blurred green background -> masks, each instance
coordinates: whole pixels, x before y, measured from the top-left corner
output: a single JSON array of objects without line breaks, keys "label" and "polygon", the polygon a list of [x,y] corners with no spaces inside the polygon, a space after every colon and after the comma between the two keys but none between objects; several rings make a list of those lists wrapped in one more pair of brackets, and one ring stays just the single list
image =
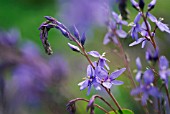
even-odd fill
[{"label": "blurred green background", "polygon": [[[60,3],[56,0],[0,0],[0,28],[7,30],[11,28],[16,28],[20,31],[22,39],[20,43],[24,43],[25,41],[30,40],[36,43],[39,46],[41,54],[48,58],[48,57],[45,53],[39,37],[39,32],[38,28],[43,21],[45,21],[44,16],[48,15],[59,18],[62,23],[62,18],[57,17],[60,10]],[[71,51],[67,45],[68,40],[62,36],[59,32],[55,30],[51,30],[49,34],[49,40],[54,51],[54,53],[59,53],[64,56],[64,58],[68,61],[69,67],[69,74],[65,81],[60,85],[60,91],[65,99],[62,104],[64,108],[68,101],[77,97],[81,97],[89,99],[93,94],[99,94],[106,97],[113,104],[110,99],[105,92],[103,92],[92,90],[90,96],[86,96],[86,90],[80,91],[77,85],[80,81],[81,82],[83,77],[86,76],[86,67],[88,64],[86,60],[80,55]],[[86,46],[87,51],[94,50],[101,52],[108,51],[109,53],[107,54],[108,58],[111,62],[109,64],[111,68],[111,71],[118,68],[123,67],[123,63],[121,61],[118,56],[110,52],[115,47],[111,44],[105,46],[102,44],[104,35],[107,31],[106,27],[89,28],[87,34],[95,33],[92,35],[88,35],[87,41],[85,46]],[[118,78],[126,83],[121,86],[113,87],[113,93],[122,107],[128,108],[132,110],[137,114],[143,114],[143,110],[140,107],[140,103],[135,101],[130,95],[129,84],[130,84],[128,80],[124,74]],[[121,41],[125,49],[129,56],[130,60],[131,69],[135,69],[135,58],[138,56],[142,57],[143,62],[144,60],[144,51],[139,47],[141,46],[131,47],[129,49],[128,44],[133,41],[129,38]],[[170,0],[158,0],[155,9],[151,12],[158,17],[162,17],[165,19],[165,23],[170,24],[170,14],[169,16],[170,6],[169,8]],[[170,41],[168,33],[162,33],[161,34],[159,30],[157,36],[157,41],[160,48],[160,53],[166,56],[170,61],[170,53],[169,45]],[[35,110],[31,106],[30,109],[21,114],[37,114],[59,114],[56,112],[46,112],[46,109],[40,108]],[[87,103],[79,102],[77,105],[77,114],[83,114],[87,113],[86,108]],[[131,6],[128,2],[128,8],[130,12],[130,20],[127,22],[131,22],[134,17],[137,13]],[[102,103],[98,99],[96,103],[98,103],[105,107],[107,106]],[[96,108],[96,114],[102,114],[102,112]],[[65,110],[63,114],[69,113]],[[145,0],[147,3],[151,0]],[[125,30],[129,30],[128,26]],[[117,9],[114,6],[113,9]]]}]

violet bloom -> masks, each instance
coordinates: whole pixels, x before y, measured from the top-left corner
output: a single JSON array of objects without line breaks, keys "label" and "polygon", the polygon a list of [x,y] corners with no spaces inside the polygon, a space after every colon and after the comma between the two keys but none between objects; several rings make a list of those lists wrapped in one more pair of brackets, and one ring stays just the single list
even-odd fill
[{"label": "violet bloom", "polygon": [[89,66],[88,64],[87,71],[87,76],[84,81],[81,82],[77,85],[80,86],[80,90],[85,90],[83,89],[88,88],[87,95],[89,95],[91,90],[92,84],[93,86],[96,90],[101,90],[100,85],[99,87],[100,83],[98,79],[98,77],[96,77],[95,71],[90,64]]},{"label": "violet bloom", "polygon": [[139,83],[140,82],[142,74],[142,65],[139,57],[137,59],[136,57],[136,62],[137,70],[136,79]]},{"label": "violet bloom", "polygon": [[[127,27],[128,23],[129,22],[123,21],[121,16],[114,12],[112,12],[112,18],[114,18],[107,23],[108,28],[108,32],[106,34],[104,38],[103,44],[105,45],[109,43],[111,40],[116,44],[118,44],[117,37],[118,36],[121,38],[125,38],[127,37],[127,33],[122,29],[122,25],[126,25]],[[114,30],[115,32],[115,33],[113,32]]]},{"label": "violet bloom", "polygon": [[60,0],[60,10],[59,17],[62,17],[63,22],[67,24],[69,27],[70,23],[72,25],[77,25],[79,27],[80,31],[83,31],[88,28],[92,26],[90,25],[104,25],[104,24],[108,17],[108,8],[109,4],[111,4],[109,0],[104,0],[106,1],[100,0],[64,0],[66,1]]},{"label": "violet bloom", "polygon": [[131,95],[136,95],[142,93],[142,97],[141,99],[142,105],[146,105],[147,103],[147,99],[148,101],[149,95],[150,95],[157,98],[157,96],[158,98],[160,94],[157,88],[153,86],[154,76],[153,72],[151,72],[153,71],[149,69],[145,71],[143,76],[144,84],[140,83],[140,86],[135,89],[134,88],[131,92]]},{"label": "violet bloom", "polygon": [[164,31],[168,33],[170,33],[170,29],[169,29],[168,25],[161,22],[163,19],[164,18],[160,18],[158,21],[157,18],[150,13],[148,11],[147,15],[150,20],[155,23],[160,30],[160,31],[164,32]]},{"label": "violet bloom", "polygon": [[123,68],[119,70],[117,70],[115,71],[110,74],[110,76],[107,76],[102,84],[103,84],[103,86],[109,89],[113,86],[111,85],[121,85],[124,83],[121,81],[115,79],[120,76],[126,69],[127,68]]},{"label": "violet bloom", "polygon": [[16,46],[17,43],[20,37],[20,32],[16,29],[10,29],[10,30],[6,32],[7,31],[4,31],[0,30],[0,45],[9,46]]},{"label": "violet bloom", "polygon": [[145,57],[148,62],[152,61],[155,62],[159,59],[158,55],[159,57],[159,53],[157,48],[154,52],[154,54],[151,50],[147,50],[145,56]]},{"label": "violet bloom", "polygon": [[88,53],[88,54],[94,57],[99,58],[99,63],[98,61],[99,66],[104,67],[104,66],[109,70],[110,69],[107,63],[106,62],[106,61],[110,61],[104,57],[105,55],[105,54],[104,52],[101,56],[99,53],[100,52],[95,51],[91,51],[89,52]]},{"label": "violet bloom", "polygon": [[168,76],[170,76],[169,62],[166,58],[165,56],[161,56],[159,60],[159,74],[162,80],[163,79],[164,80],[167,85],[168,83]]}]

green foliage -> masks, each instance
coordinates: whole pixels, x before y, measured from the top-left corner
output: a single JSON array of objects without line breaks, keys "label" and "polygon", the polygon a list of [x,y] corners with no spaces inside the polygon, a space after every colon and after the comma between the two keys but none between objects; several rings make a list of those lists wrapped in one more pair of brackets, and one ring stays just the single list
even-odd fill
[{"label": "green foliage", "polygon": [[[116,110],[117,114],[128,114],[134,114],[134,112],[128,109],[122,109],[122,111],[117,110],[117,112]],[[115,112],[114,111],[110,111],[109,114],[116,114]]]}]

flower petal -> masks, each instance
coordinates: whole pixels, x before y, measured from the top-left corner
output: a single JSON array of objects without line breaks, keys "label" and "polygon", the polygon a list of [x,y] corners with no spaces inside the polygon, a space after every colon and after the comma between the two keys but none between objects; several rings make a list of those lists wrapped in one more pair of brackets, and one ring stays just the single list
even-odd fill
[{"label": "flower petal", "polygon": [[129,45],[129,46],[133,46],[139,44],[145,40],[147,39],[144,38],[140,38],[136,41],[135,41],[130,44]]},{"label": "flower petal", "polygon": [[116,32],[120,38],[126,38],[127,34],[125,31],[121,30],[116,30]]},{"label": "flower petal", "polygon": [[114,85],[121,85],[125,83],[122,81],[116,80],[114,80],[110,82]]},{"label": "flower petal", "polygon": [[100,58],[98,57],[102,56],[96,51],[92,51],[88,52],[88,54],[94,57]]},{"label": "flower petal", "polygon": [[169,67],[169,63],[165,56],[161,56],[159,60],[159,66],[160,70],[164,70],[168,68]]},{"label": "flower petal", "polygon": [[104,82],[102,83],[104,87],[108,88],[109,90],[111,88],[112,84],[111,83],[106,81],[107,82]]},{"label": "flower petal", "polygon": [[127,68],[123,68],[119,70],[117,70],[111,73],[110,78],[111,79],[115,79],[123,73],[126,69]]}]

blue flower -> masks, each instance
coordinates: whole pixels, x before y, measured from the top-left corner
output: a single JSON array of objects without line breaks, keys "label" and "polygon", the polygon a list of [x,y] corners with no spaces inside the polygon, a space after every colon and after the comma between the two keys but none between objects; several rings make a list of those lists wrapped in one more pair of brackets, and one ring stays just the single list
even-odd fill
[{"label": "blue flower", "polygon": [[147,50],[145,56],[146,59],[149,63],[151,61],[156,62],[157,61],[159,57],[158,58],[159,54],[158,49],[156,49],[153,54],[151,50]]},{"label": "blue flower", "polygon": [[161,56],[159,60],[159,74],[162,80],[163,79],[164,80],[167,85],[168,83],[168,76],[170,76],[169,62],[166,58],[165,56]]},{"label": "blue flower", "polygon": [[93,86],[96,90],[101,90],[100,85],[99,87],[100,83],[98,77],[96,77],[95,71],[91,65],[88,65],[87,70],[87,76],[84,81],[83,81],[78,84],[79,87],[80,85],[80,90],[85,90],[83,89],[88,88],[87,95],[89,95],[91,90],[92,84]]},{"label": "blue flower", "polygon": [[139,57],[137,58],[136,59],[136,63],[137,69],[136,80],[139,82],[141,80],[142,72],[142,65]]},{"label": "blue flower", "polygon": [[105,55],[105,54],[104,52],[101,56],[97,51],[91,51],[89,52],[88,53],[88,54],[94,57],[99,58],[98,64],[100,65],[98,66],[105,67],[109,70],[110,69],[107,63],[106,62],[106,61],[110,61],[104,57]]},{"label": "blue flower", "polygon": [[150,20],[156,24],[159,29],[163,32],[166,31],[164,32],[170,33],[170,29],[169,29],[168,25],[161,22],[163,19],[164,18],[160,18],[158,21],[157,18],[150,13],[148,11],[147,15]]},{"label": "blue flower", "polygon": [[107,76],[102,84],[103,84],[103,86],[109,89],[113,86],[111,85],[121,85],[124,83],[121,81],[115,79],[120,76],[126,69],[127,68],[123,68],[119,70],[117,70],[115,71],[110,74],[110,76]]},{"label": "blue flower", "polygon": [[142,83],[144,84],[140,83],[140,86],[136,88],[131,91],[131,95],[136,95],[142,93],[142,97],[141,99],[142,105],[146,105],[147,103],[147,99],[148,101],[149,95],[150,95],[157,98],[158,96],[159,98],[160,94],[157,88],[153,86],[153,83],[152,83],[154,80],[154,75],[152,71],[152,70],[149,69],[145,71],[143,77],[144,83]]}]

